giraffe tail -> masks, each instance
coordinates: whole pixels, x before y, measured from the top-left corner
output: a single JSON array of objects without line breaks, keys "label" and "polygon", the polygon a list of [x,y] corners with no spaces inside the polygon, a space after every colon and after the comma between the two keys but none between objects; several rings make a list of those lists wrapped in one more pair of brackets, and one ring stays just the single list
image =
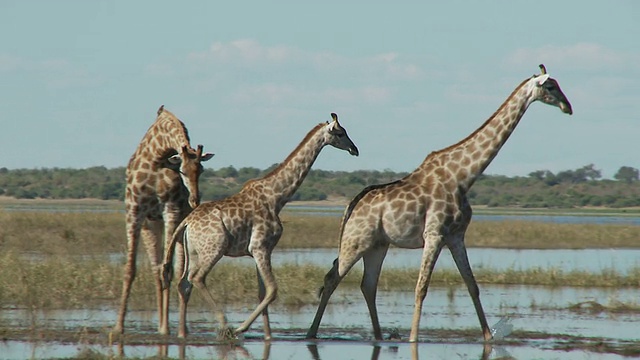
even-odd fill
[{"label": "giraffe tail", "polygon": [[338,274],[338,258],[336,258],[333,262],[333,266],[325,276],[324,279],[324,285],[319,288],[317,293],[317,297],[320,298],[322,295],[325,289],[325,285],[330,281],[335,281],[334,276],[335,278]]},{"label": "giraffe tail", "polygon": [[184,245],[185,253],[185,270],[186,268],[188,255],[186,253],[186,232],[187,222],[183,221],[175,230],[172,237],[170,244],[166,250],[164,262],[162,268],[162,289],[166,289],[169,288],[171,281],[173,277],[173,258],[174,256],[176,243],[182,238],[182,241]]}]

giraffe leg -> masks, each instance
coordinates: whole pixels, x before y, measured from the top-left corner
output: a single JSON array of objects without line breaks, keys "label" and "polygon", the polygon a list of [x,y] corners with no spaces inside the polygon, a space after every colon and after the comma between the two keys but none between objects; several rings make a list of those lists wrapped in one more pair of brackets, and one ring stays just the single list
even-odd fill
[{"label": "giraffe leg", "polygon": [[[265,287],[265,296],[254,311],[252,313],[235,331],[236,334],[245,332],[260,314],[267,309],[269,304],[275,300],[277,296],[277,284],[272,271],[271,260],[271,250],[262,248],[252,248],[252,254],[256,262],[258,271]],[[268,328],[270,334],[270,326],[265,327]],[[259,241],[254,243],[260,243]]]},{"label": "giraffe leg", "polygon": [[163,229],[163,221],[155,221],[147,220],[143,222],[141,233],[141,237],[146,249],[150,263],[152,275],[155,283],[156,295],[156,302],[158,318],[158,332],[161,334],[168,334],[168,325],[166,322],[164,311],[164,299],[162,285],[162,278],[161,269],[159,266],[159,262],[163,257],[161,244]]},{"label": "giraffe leg", "polygon": [[179,301],[179,314],[178,337],[181,338],[185,338],[188,332],[186,324],[186,318],[187,306],[192,290],[193,286],[191,282],[187,279],[189,273],[185,273],[183,279],[182,277],[178,285]]},{"label": "giraffe leg", "polygon": [[333,261],[333,266],[325,276],[323,286],[319,289],[320,301],[315,317],[306,335],[306,339],[317,338],[317,332],[323,315],[330,298],[342,279],[338,274],[338,267],[339,259],[337,258]]},{"label": "giraffe leg", "polygon": [[[175,246],[173,269],[172,273],[168,274],[168,278],[165,278],[166,282],[162,290],[163,304],[163,316],[164,320],[167,325],[167,330],[166,334],[169,334],[170,332],[168,328],[169,322],[169,311],[171,280],[171,274],[183,274],[184,272],[185,261],[184,258],[184,249],[182,243],[178,242]],[[164,271],[162,276],[165,276]]]},{"label": "giraffe leg", "polygon": [[377,292],[377,287],[382,265],[388,249],[388,245],[383,247],[374,249],[363,255],[364,271],[361,284],[361,290],[364,296],[371,318],[373,329],[375,340],[382,340],[382,333],[379,323],[376,305],[375,301]]},{"label": "giraffe leg", "polygon": [[[191,261],[194,255],[198,255],[194,250],[190,248],[188,238],[195,235],[192,231],[189,236],[184,238],[183,243],[185,255],[185,264],[186,270],[179,286],[180,291],[184,291],[187,296],[182,296],[180,300],[179,327],[178,337],[185,338],[187,333],[186,324],[186,319],[187,305],[192,286],[198,287],[199,293],[215,312],[218,307],[213,296],[207,287],[205,281],[206,277],[213,267],[223,256],[222,247],[217,247],[214,252],[199,254],[198,263]],[[218,308],[217,313],[221,328],[226,328],[226,319],[222,311]]]},{"label": "giraffe leg", "polygon": [[[271,338],[270,319],[269,321],[268,307],[265,307],[262,313],[263,321],[264,336],[264,340],[270,340]],[[262,278],[259,269],[256,267],[257,276],[258,282],[258,297],[260,303],[264,300],[266,291],[263,279]]]},{"label": "giraffe leg", "polygon": [[[329,271],[324,278],[324,283],[319,292],[320,298],[320,302],[313,321],[307,333],[306,337],[307,339],[316,338],[319,326],[331,296],[342,280],[358,260],[362,257],[362,253],[343,253],[341,249],[340,256],[334,260],[332,268]],[[347,248],[347,246],[343,244],[341,248],[342,249]],[[340,270],[342,270],[342,275],[340,275]]]},{"label": "giraffe leg", "polygon": [[409,342],[418,342],[419,326],[423,302],[426,296],[431,276],[436,262],[442,248],[441,239],[441,235],[433,235],[429,236],[425,236],[425,242],[419,275],[415,291],[415,303],[410,335]]},{"label": "giraffe leg", "polygon": [[115,326],[112,331],[113,333],[122,334],[124,331],[124,322],[127,311],[129,298],[132,284],[135,278],[136,272],[136,258],[140,235],[142,221],[136,209],[128,209],[126,217],[127,249],[126,263],[124,267],[123,284],[121,299],[121,304]]},{"label": "giraffe leg", "polygon": [[484,340],[488,341],[492,339],[491,331],[489,327],[480,301],[479,290],[468,259],[466,248],[464,244],[464,235],[453,238],[453,239],[447,243],[459,271],[463,278],[473,302],[481,327],[483,332]]},{"label": "giraffe leg", "polygon": [[[186,212],[184,212],[173,203],[166,203],[163,215],[164,229],[164,238],[163,247],[158,247],[154,253],[159,258],[158,262],[162,262],[164,258],[164,253],[167,252],[173,234],[180,221],[186,217]],[[158,329],[159,333],[167,335],[170,333],[169,328],[169,322],[170,282],[170,276],[167,280],[163,287],[164,276],[162,264],[157,269],[158,275],[158,281],[160,281],[160,288],[157,288],[159,325]],[[174,255],[176,259],[173,273],[177,273],[182,274],[183,270],[184,258],[182,243],[178,242],[175,246]],[[162,238],[162,233],[158,223],[158,227],[154,229],[154,243],[159,244]]]}]

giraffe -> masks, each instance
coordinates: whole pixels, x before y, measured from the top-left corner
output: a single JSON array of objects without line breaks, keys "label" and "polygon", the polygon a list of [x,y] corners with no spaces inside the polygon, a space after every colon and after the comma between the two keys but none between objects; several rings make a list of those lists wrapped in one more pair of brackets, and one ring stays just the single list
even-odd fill
[{"label": "giraffe", "polygon": [[544,66],[540,65],[542,74],[532,76],[520,83],[498,110],[475,131],[459,142],[441,150],[430,153],[418,168],[403,178],[391,183],[369,186],[355,196],[345,210],[341,224],[339,254],[325,278],[319,294],[320,302],[316,314],[307,334],[307,338],[315,338],[324,312],[332,293],[356,262],[363,258],[364,270],[361,287],[371,318],[374,335],[377,340],[382,339],[375,301],[379,276],[390,243],[401,248],[423,249],[421,265],[415,291],[415,305],[409,341],[417,342],[422,306],[436,261],[444,245],[449,248],[471,296],[482,329],[485,342],[492,339],[492,331],[488,326],[479,296],[479,290],[470,267],[464,242],[464,236],[471,219],[472,211],[467,196],[469,189],[497,154],[515,128],[530,104],[537,100],[559,108],[563,113],[572,114],[572,108],[556,81],[547,74]]},{"label": "giraffe", "polygon": [[213,154],[203,152],[203,146],[199,144],[197,150],[191,148],[188,133],[184,124],[173,114],[161,106],[157,112],[157,118],[145,134],[129,162],[126,171],[127,182],[125,197],[127,247],[127,257],[125,265],[121,303],[116,324],[112,333],[120,334],[124,332],[124,323],[129,295],[136,273],[136,257],[140,237],[145,245],[156,281],[156,288],[159,323],[158,331],[162,334],[168,334],[168,314],[162,304],[169,304],[168,291],[162,291],[160,272],[158,262],[162,259],[164,246],[161,242],[164,226],[164,238],[167,243],[177,224],[194,208],[200,203],[198,182],[202,169],[201,162],[211,159]]},{"label": "giraffe", "polygon": [[[187,333],[186,324],[186,315],[187,305],[193,286],[197,287],[207,302],[215,309],[216,305],[212,295],[205,283],[206,276],[223,256],[235,257],[250,256],[255,259],[258,279],[258,292],[259,304],[249,317],[234,331],[235,335],[245,332],[261,312],[263,317],[264,333],[265,340],[272,339],[267,306],[276,299],[277,285],[272,271],[271,254],[284,230],[278,214],[302,183],[321,150],[328,145],[347,151],[352,155],[359,156],[359,150],[349,137],[346,130],[339,124],[337,115],[332,113],[332,121],[316,125],[286,159],[278,167],[262,178],[248,181],[238,193],[221,200],[203,203],[185,218],[177,228],[165,256],[163,276],[163,287],[169,287],[171,279],[171,266],[174,248],[177,242],[182,242],[185,250],[185,261],[184,272],[178,287],[180,303],[178,337],[185,337]],[[227,326],[221,311],[217,313],[222,325]]]}]

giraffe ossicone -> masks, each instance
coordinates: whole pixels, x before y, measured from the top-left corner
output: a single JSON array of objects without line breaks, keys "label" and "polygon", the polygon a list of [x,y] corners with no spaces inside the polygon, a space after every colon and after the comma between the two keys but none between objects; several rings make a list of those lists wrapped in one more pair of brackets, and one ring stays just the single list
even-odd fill
[{"label": "giraffe ossicone", "polygon": [[359,154],[358,149],[349,137],[346,130],[338,123],[337,115],[332,114],[333,121],[316,125],[286,159],[277,167],[262,178],[248,181],[239,192],[224,199],[203,203],[191,212],[178,226],[167,249],[163,269],[163,289],[170,287],[173,253],[177,243],[182,243],[185,250],[184,270],[178,288],[180,302],[178,336],[183,337],[187,336],[186,319],[186,310],[193,286],[197,287],[200,293],[213,309],[217,309],[218,319],[222,328],[226,328],[226,320],[223,312],[217,307],[213,296],[206,286],[205,279],[216,263],[224,256],[236,257],[243,256],[252,256],[256,263],[258,279],[258,296],[260,303],[245,321],[234,331],[236,335],[246,331],[259,315],[263,315],[264,339],[271,339],[271,332],[267,306],[277,297],[277,286],[271,265],[271,254],[284,230],[278,214],[291,198],[302,183],[322,149],[327,145],[346,151],[355,156]]},{"label": "giraffe ossicone", "polygon": [[563,113],[572,114],[571,105],[555,80],[547,75],[545,67],[541,65],[542,74],[535,75],[521,82],[495,113],[471,134],[459,142],[441,150],[430,153],[418,168],[403,178],[390,183],[370,186],[361,191],[348,205],[343,216],[340,232],[340,244],[338,257],[324,279],[324,284],[320,291],[320,302],[314,319],[307,333],[307,338],[315,338],[323,315],[332,293],[357,261],[363,258],[364,270],[361,287],[371,318],[374,336],[378,340],[383,340],[375,302],[379,276],[386,253],[391,244],[403,248],[422,248],[422,260],[415,292],[415,304],[409,341],[417,342],[422,308],[434,266],[443,247],[449,248],[471,296],[486,342],[493,338],[480,301],[479,290],[468,260],[464,237],[472,215],[472,210],[467,197],[469,189],[498,153],[531,103],[538,101],[560,108]]}]

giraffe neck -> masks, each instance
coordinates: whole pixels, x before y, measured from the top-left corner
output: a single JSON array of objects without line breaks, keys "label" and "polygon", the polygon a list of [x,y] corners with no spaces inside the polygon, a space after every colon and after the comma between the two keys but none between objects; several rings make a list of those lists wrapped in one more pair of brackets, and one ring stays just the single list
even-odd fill
[{"label": "giraffe neck", "polygon": [[527,79],[519,85],[492,116],[479,128],[460,142],[435,153],[436,157],[441,159],[440,163],[454,176],[459,188],[465,191],[469,189],[496,156],[501,148],[506,142],[533,100],[533,90],[535,86],[535,80]]},{"label": "giraffe neck", "polygon": [[[190,146],[190,140],[186,128],[182,122],[174,117],[168,116],[159,120],[157,131],[155,135],[157,150],[156,148],[156,153],[161,156],[168,151],[173,150],[180,151],[183,146]],[[166,115],[166,112],[161,115]]]},{"label": "giraffe neck", "polygon": [[313,128],[305,137],[302,141],[286,159],[281,164],[262,179],[258,181],[267,189],[271,192],[276,212],[277,214],[291,198],[302,183],[319,154],[322,149],[326,144],[324,138],[324,130],[327,125],[323,123]]},{"label": "giraffe neck", "polygon": [[136,158],[143,161],[147,161],[153,163],[157,162],[180,151],[183,146],[190,146],[190,141],[187,130],[182,122],[167,110],[164,110],[148,130],[133,156],[132,161]]}]

